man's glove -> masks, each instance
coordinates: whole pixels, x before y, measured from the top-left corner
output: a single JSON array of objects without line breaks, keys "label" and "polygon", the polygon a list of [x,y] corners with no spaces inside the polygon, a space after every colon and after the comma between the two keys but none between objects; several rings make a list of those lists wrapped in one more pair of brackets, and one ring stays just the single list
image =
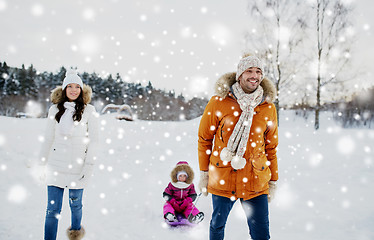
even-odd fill
[{"label": "man's glove", "polygon": [[207,196],[208,194],[207,188],[208,184],[208,171],[200,171],[200,180],[198,186],[199,189],[201,193],[203,193],[204,196]]},{"label": "man's glove", "polygon": [[269,181],[269,187],[268,202],[271,202],[275,197],[275,195],[277,187],[276,181]]}]

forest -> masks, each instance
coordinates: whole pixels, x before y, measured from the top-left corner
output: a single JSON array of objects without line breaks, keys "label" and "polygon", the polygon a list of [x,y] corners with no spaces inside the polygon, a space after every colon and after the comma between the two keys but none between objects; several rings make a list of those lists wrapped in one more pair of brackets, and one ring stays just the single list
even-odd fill
[{"label": "forest", "polygon": [[[99,112],[108,104],[123,105],[128,105],[137,119],[162,121],[160,120],[174,121],[187,120],[195,118],[201,115],[208,100],[200,98],[193,98],[188,100],[181,94],[177,96],[174,91],[170,91],[155,89],[150,81],[147,86],[143,86],[139,83],[125,82],[118,73],[114,78],[111,74],[106,78],[101,77],[95,73],[88,73],[84,72],[80,75],[85,85],[89,85],[93,91],[92,102]],[[26,68],[23,64],[21,68],[10,67],[4,62],[0,64],[0,115],[12,117],[46,117],[47,112],[50,105],[49,99],[51,91],[57,86],[61,85],[66,73],[66,68],[62,66],[57,73],[45,72],[38,72],[32,65]],[[37,105],[36,107],[28,106],[31,104]]]}]

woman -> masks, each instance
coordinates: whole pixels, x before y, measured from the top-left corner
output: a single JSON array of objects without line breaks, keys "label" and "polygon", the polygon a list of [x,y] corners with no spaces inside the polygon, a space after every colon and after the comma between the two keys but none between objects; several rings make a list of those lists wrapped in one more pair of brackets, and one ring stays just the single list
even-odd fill
[{"label": "woman", "polygon": [[69,189],[69,201],[71,212],[71,226],[67,229],[68,239],[82,239],[85,233],[85,229],[81,226],[82,210],[82,198],[83,192],[88,180],[91,176],[95,160],[97,155],[96,152],[98,140],[98,116],[93,105],[88,104],[91,99],[92,91],[90,87],[83,84],[82,80],[74,70],[69,70],[66,74],[62,85],[53,90],[51,96],[51,100],[54,105],[51,106],[48,113],[48,120],[44,142],[41,153],[41,164],[46,166],[46,179],[48,194],[48,202],[46,214],[44,240],[56,239],[58,225],[59,215],[61,211],[64,189]]}]

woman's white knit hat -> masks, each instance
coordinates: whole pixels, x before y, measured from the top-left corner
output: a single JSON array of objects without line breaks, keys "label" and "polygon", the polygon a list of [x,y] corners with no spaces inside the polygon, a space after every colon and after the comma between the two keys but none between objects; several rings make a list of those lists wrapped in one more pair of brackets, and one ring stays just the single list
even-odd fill
[{"label": "woman's white knit hat", "polygon": [[70,69],[66,71],[65,77],[63,81],[62,88],[64,90],[68,84],[74,83],[77,84],[83,89],[83,82],[81,78],[78,75],[75,69]]}]

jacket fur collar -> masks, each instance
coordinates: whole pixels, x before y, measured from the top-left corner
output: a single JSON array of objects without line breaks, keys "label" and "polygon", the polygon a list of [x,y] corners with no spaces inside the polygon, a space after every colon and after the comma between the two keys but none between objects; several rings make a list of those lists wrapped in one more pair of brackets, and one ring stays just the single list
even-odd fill
[{"label": "jacket fur collar", "polygon": [[[62,86],[58,86],[54,89],[53,89],[50,97],[51,101],[53,104],[57,104],[61,101],[62,97]],[[91,101],[92,94],[92,90],[90,86],[84,84],[83,89],[83,98],[84,104],[89,104]]]},{"label": "jacket fur collar", "polygon": [[[216,95],[222,98],[224,98],[229,94],[231,86],[236,82],[236,72],[231,72],[223,75],[217,80],[215,87],[215,91]],[[266,78],[264,78],[261,83],[260,85],[263,87],[265,100],[266,101],[271,103],[272,101],[273,103],[276,98],[276,89],[272,81]]]},{"label": "jacket fur collar", "polygon": [[182,165],[178,165],[171,171],[170,178],[171,176],[171,181],[172,183],[176,183],[178,182],[177,177],[177,173],[180,171],[185,171],[188,175],[188,177],[185,183],[189,185],[189,184],[193,183],[194,177],[194,172],[192,168],[189,165],[185,164],[180,164]]}]

